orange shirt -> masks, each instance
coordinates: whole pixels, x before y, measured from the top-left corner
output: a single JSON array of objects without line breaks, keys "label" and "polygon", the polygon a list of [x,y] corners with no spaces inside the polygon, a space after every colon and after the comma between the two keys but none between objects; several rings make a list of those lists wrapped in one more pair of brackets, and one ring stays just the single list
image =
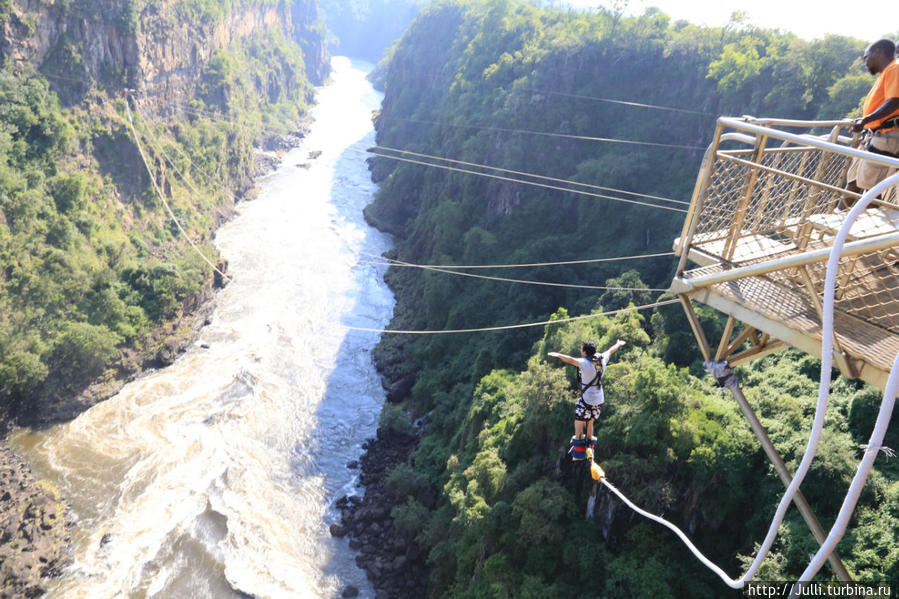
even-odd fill
[{"label": "orange shirt", "polygon": [[[889,99],[899,97],[899,60],[894,59],[879,75],[865,100],[863,107],[863,114],[868,115],[874,112],[885,102]],[[899,115],[899,109],[883,119],[867,122],[865,128],[876,129],[884,121],[888,119]]]}]

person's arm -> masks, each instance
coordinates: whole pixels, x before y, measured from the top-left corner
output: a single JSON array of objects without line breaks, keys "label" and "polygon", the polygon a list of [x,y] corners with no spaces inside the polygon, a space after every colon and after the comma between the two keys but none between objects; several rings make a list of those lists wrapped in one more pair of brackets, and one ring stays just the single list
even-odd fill
[{"label": "person's arm", "polygon": [[891,97],[872,113],[861,118],[856,119],[853,124],[853,131],[858,132],[865,128],[865,125],[870,122],[879,120],[891,115],[894,111],[899,110],[899,97]]},{"label": "person's arm", "polygon": [[576,366],[580,366],[579,362],[576,358],[557,352],[549,352],[547,355],[550,357],[552,357],[560,359],[567,363]]},{"label": "person's arm", "polygon": [[609,358],[620,348],[625,345],[625,341],[618,339],[615,344],[606,350],[603,354],[605,362],[608,362]]}]

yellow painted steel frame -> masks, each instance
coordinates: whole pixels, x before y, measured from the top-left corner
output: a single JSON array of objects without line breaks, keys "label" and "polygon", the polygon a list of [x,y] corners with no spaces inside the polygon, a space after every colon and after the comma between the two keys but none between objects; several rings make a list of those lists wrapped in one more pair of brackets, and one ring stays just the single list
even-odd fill
[{"label": "yellow painted steel frame", "polygon": [[[821,283],[833,236],[840,220],[832,211],[839,197],[859,198],[842,187],[850,159],[862,159],[899,169],[898,160],[848,147],[856,139],[839,134],[851,121],[810,122],[719,118],[713,141],[705,155],[681,235],[673,244],[680,259],[670,290],[679,297],[704,359],[735,365],[792,346],[820,358]],[[835,362],[846,376],[863,379],[883,389],[899,342],[899,203],[895,189],[869,215],[869,229],[854,226],[841,258],[841,305],[835,317]],[[729,386],[743,414],[786,487],[793,478],[737,384]],[[729,316],[714,354],[691,302],[699,301]],[[819,544],[825,540],[823,529],[800,492],[793,500]],[[790,133],[774,128],[787,126],[812,128],[833,127],[826,138]],[[841,580],[851,580],[836,552],[828,556],[832,569]],[[748,144],[752,149],[720,149],[721,144]],[[879,304],[859,302],[867,292],[876,296]],[[871,359],[872,346],[890,359]],[[686,271],[687,259],[700,263],[700,268]],[[779,148],[768,148],[768,139],[784,142]]]},{"label": "yellow painted steel frame", "polygon": [[[830,244],[843,219],[834,209],[840,197],[858,198],[844,188],[844,175],[852,158],[899,169],[899,160],[849,147],[854,139],[839,134],[851,121],[823,122],[721,117],[703,162],[680,238],[673,243],[680,260],[670,290],[681,296],[685,310],[691,300],[704,303],[736,320],[729,325],[728,336],[738,320],[746,325],[742,339],[721,339],[715,356],[734,364],[791,346],[820,358],[820,295]],[[864,380],[883,389],[899,345],[899,192],[893,189],[854,224],[842,255],[835,318],[835,363],[845,376]],[[827,136],[791,133],[776,127],[828,128]],[[708,341],[696,335],[708,360]],[[687,260],[701,266],[687,271]],[[782,144],[773,148],[768,140],[777,140]]]}]

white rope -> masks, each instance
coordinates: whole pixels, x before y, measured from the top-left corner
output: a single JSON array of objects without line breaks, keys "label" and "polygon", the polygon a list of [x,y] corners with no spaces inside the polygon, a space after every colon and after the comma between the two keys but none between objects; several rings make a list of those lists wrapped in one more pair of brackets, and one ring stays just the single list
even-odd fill
[{"label": "white rope", "polygon": [[[825,323],[829,328],[823,331],[821,385],[821,394],[826,396],[829,391],[829,376],[832,358],[834,297],[836,266],[850,228],[858,216],[880,193],[893,186],[899,184],[899,172],[879,183],[862,196],[849,213],[835,240],[828,267],[824,296]],[[859,465],[834,524],[823,544],[800,577],[798,581],[810,581],[820,569],[827,558],[844,535],[860,495],[879,451],[866,451]],[[874,448],[880,448],[891,418],[899,386],[899,355],[897,355],[890,372],[877,418],[868,446]],[[825,355],[828,359],[826,369],[824,359]]]},{"label": "white rope", "polygon": [[[604,479],[604,484],[634,511],[673,530],[701,562],[714,572],[731,588],[740,589],[753,578],[770,550],[786,511],[798,490],[813,461],[823,428],[830,387],[830,375],[833,358],[833,323],[835,296],[835,283],[843,246],[854,221],[881,192],[899,182],[899,172],[871,189],[859,200],[848,214],[833,242],[826,273],[822,325],[822,351],[819,396],[808,444],[801,463],[780,502],[758,553],[744,575],[738,579],[732,579],[698,550],[681,530],[672,524],[637,507]],[[890,373],[880,410],[868,447],[875,450],[865,452],[834,525],[821,547],[798,580],[809,582],[823,565],[842,538],[874,462],[878,454],[890,420],[899,386],[899,356],[897,356]]]},{"label": "white rope", "polygon": [[679,299],[673,299],[640,306],[624,308],[610,311],[562,319],[558,319],[532,323],[479,328],[446,330],[403,330],[370,328],[342,325],[346,329],[357,331],[387,334],[428,335],[484,332],[517,329],[549,325],[560,324],[628,312],[648,309],[678,303]]},{"label": "white rope", "polygon": [[183,227],[177,218],[159,187],[145,154],[134,126],[127,96],[125,102],[129,126],[142,159],[149,175],[154,188],[170,217],[174,222],[179,230],[194,250],[214,271],[218,273],[224,278],[228,280],[233,280],[229,276],[220,270],[216,265],[211,262],[193,241]]},{"label": "white rope", "polygon": [[690,550],[704,565],[715,573],[729,586],[736,589],[742,588],[742,582],[733,580],[722,570],[715,564],[701,553],[701,552],[678,527],[658,516],[652,514],[638,507],[625,496],[604,477],[601,482],[635,512],[672,530],[684,543]]}]

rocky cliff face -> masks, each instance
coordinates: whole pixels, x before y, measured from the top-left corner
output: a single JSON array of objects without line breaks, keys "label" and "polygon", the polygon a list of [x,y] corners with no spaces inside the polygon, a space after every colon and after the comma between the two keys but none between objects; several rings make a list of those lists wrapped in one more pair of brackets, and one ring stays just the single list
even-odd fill
[{"label": "rocky cliff face", "polygon": [[327,75],[327,58],[323,34],[318,24],[318,0],[282,0],[276,6],[245,0],[234,1],[224,18],[201,18],[193,21],[184,19],[185,13],[179,10],[185,0],[155,0],[138,4],[137,0],[12,0],[8,14],[0,16],[0,61],[32,64],[46,76],[65,101],[77,102],[94,82],[111,93],[130,88],[138,90],[146,100],[145,108],[150,114],[164,112],[164,106],[191,97],[204,67],[215,52],[251,35],[277,29],[301,46],[305,54],[306,76],[313,84],[321,83]]}]

